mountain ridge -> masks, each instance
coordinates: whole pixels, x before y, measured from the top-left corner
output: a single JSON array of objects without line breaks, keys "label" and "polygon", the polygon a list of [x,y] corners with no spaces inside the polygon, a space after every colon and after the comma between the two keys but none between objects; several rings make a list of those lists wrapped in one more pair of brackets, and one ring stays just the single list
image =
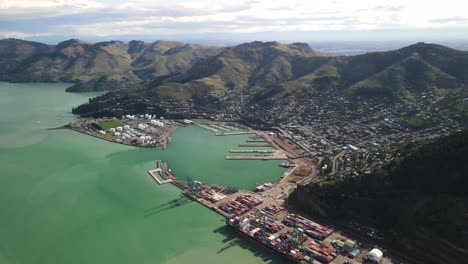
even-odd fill
[{"label": "mountain ridge", "polygon": [[83,82],[104,77],[116,81],[125,80],[140,81],[148,78],[161,76],[176,71],[180,71],[187,68],[199,58],[217,54],[223,48],[211,46],[194,44],[189,45],[181,42],[167,41],[159,41],[152,43],[147,43],[140,41],[131,41],[127,43],[119,41],[110,41],[91,43],[75,39],[71,39],[61,42],[56,45],[49,45],[36,42],[13,39],[2,39],[0,43],[0,79],[4,81],[22,82],[37,81],[55,82],[59,81],[70,82]]}]

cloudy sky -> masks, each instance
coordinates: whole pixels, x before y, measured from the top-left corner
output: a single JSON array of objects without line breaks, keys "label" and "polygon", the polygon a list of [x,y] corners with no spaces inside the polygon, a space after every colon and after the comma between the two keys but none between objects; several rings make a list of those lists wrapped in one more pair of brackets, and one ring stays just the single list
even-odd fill
[{"label": "cloudy sky", "polygon": [[371,0],[321,1],[309,0],[176,0],[35,0],[0,0],[0,38],[10,37],[36,39],[63,39],[71,37],[85,39],[127,39],[138,36],[149,39],[220,38],[234,39],[309,40],[315,39],[324,40],[404,40],[409,38],[422,41],[444,39],[468,39],[468,1],[464,0]]}]

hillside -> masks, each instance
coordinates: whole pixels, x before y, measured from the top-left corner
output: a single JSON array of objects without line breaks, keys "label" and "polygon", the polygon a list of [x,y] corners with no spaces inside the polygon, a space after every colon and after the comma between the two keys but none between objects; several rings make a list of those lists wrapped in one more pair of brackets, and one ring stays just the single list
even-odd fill
[{"label": "hillside", "polygon": [[[139,81],[186,69],[197,59],[218,54],[222,48],[202,45],[185,44],[180,42],[162,41],[151,43],[146,43],[139,41],[132,41],[128,43],[113,41],[94,43],[89,43],[74,39],[64,41],[56,45],[50,45],[14,39],[2,39],[0,43],[0,80],[4,81],[21,82],[41,81],[50,82],[62,81],[69,82],[83,82],[104,77],[109,80],[124,81]],[[92,90],[104,90],[94,86]],[[71,90],[80,91],[79,86]],[[86,85],[88,90],[93,82]]]},{"label": "hillside", "polygon": [[[146,81],[140,88],[128,92],[135,98],[146,98],[148,104],[163,105],[167,112],[183,112],[187,109],[198,112],[234,115],[253,122],[269,126],[287,121],[303,123],[320,115],[315,105],[319,104],[333,112],[340,112],[339,116],[349,119],[356,109],[362,108],[362,114],[373,114],[371,107],[363,108],[363,102],[390,109],[397,107],[399,111],[393,111],[397,119],[413,128],[422,128],[429,127],[442,115],[455,118],[457,122],[468,123],[468,105],[466,101],[468,96],[468,53],[433,44],[418,43],[395,51],[378,52],[346,57],[333,57],[318,53],[305,44],[295,43],[287,45],[274,42],[251,42],[224,49],[217,55],[197,60],[189,69]],[[118,94],[112,94],[101,98],[115,104],[122,96]],[[276,113],[285,103],[296,107]],[[91,114],[83,107],[76,110],[76,114]],[[136,110],[131,108],[121,108],[120,112]],[[169,108],[167,102],[179,102]],[[114,111],[106,109],[106,114]],[[426,104],[430,109],[422,107]],[[177,104],[184,107],[177,108]]]},{"label": "hillside", "polygon": [[[363,225],[378,228],[384,235],[383,243],[417,259],[425,263],[463,263],[468,256],[468,193],[465,189],[468,185],[468,165],[465,160],[468,155],[468,130],[448,136],[428,141],[403,144],[394,149],[400,156],[385,165],[381,171],[373,171],[368,175],[341,180],[325,181],[300,187],[291,195],[289,203],[303,212],[318,217],[324,217],[345,225],[352,221]],[[339,219],[346,219],[345,223]]]}]

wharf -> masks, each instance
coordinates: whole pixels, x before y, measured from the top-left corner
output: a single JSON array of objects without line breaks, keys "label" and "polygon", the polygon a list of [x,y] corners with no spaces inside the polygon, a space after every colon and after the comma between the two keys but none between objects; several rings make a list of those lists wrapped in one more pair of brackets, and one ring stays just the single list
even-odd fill
[{"label": "wharf", "polygon": [[213,127],[197,123],[194,124],[200,127],[211,131],[217,133],[218,131],[219,130]]},{"label": "wharf", "polygon": [[286,160],[289,158],[285,156],[275,155],[259,155],[257,156],[226,156],[226,160]]},{"label": "wharf", "polygon": [[239,144],[239,147],[270,147],[272,146],[268,143],[246,143],[242,144]]},{"label": "wharf", "polygon": [[217,133],[216,136],[222,136],[237,135],[255,134],[257,134],[253,131],[240,131],[238,132],[231,132]]},{"label": "wharf", "polygon": [[255,140],[248,140],[245,142],[250,143],[265,143],[267,142],[263,139],[257,139]]},{"label": "wharf", "polygon": [[165,179],[167,180],[158,179],[160,178],[156,175],[158,174],[162,171],[161,170],[160,168],[156,169],[150,170],[148,172],[156,182],[160,185],[167,183],[171,183],[172,181],[172,179]]},{"label": "wharf", "polygon": [[[156,182],[161,185],[161,184],[170,183],[174,183],[175,180],[177,180],[175,176],[171,173],[166,163],[165,163],[160,160],[156,161],[157,169],[149,170],[148,172]],[[177,184],[174,185],[178,186]],[[157,176],[159,175],[160,177]]]},{"label": "wharf", "polygon": [[212,127],[216,129],[222,130],[228,132],[232,131],[231,130],[225,127],[218,125],[210,124],[210,127]]},{"label": "wharf", "polygon": [[274,150],[255,149],[250,149],[240,150],[234,149],[236,150],[231,150],[228,152],[233,153],[273,153],[276,151]]}]

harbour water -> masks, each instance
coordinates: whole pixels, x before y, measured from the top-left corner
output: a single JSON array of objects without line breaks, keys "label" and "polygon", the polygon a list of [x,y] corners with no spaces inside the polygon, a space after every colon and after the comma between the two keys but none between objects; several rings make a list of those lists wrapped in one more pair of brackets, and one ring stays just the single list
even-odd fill
[{"label": "harbour water", "polygon": [[92,94],[72,94],[63,92],[68,84],[18,84],[0,83],[0,264],[7,263],[35,264],[44,263],[275,263],[285,263],[283,259],[241,237],[227,228],[222,217],[198,204],[180,195],[180,190],[169,184],[158,186],[146,171],[155,167],[155,160],[165,160],[179,178],[189,176],[208,183],[251,189],[258,183],[276,181],[285,170],[277,165],[281,161],[225,161],[228,151],[249,140],[247,135],[217,137],[210,131],[194,126],[176,129],[173,140],[167,149],[147,149],[119,145],[67,130],[45,130],[47,128],[60,126],[69,122],[74,118],[70,111],[72,107],[86,101]]}]

